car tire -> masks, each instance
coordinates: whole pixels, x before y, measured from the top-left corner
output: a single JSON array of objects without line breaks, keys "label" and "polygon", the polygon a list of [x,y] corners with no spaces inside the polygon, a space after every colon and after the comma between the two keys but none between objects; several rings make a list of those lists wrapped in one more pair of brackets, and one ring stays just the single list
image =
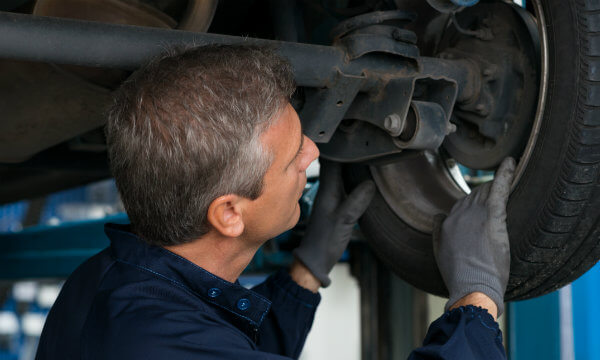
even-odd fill
[{"label": "car tire", "polygon": [[[570,283],[593,266],[600,257],[600,0],[531,0],[538,3],[545,22],[547,38],[547,80],[545,104],[537,138],[526,166],[509,199],[507,220],[511,246],[511,272],[505,300],[517,300],[540,296]],[[369,208],[360,221],[360,225],[375,253],[397,275],[418,288],[437,295],[446,295],[447,291],[433,257],[431,234],[416,230],[399,218],[386,202],[381,193],[377,193]],[[348,189],[372,176],[368,166],[354,164],[345,168]]]}]

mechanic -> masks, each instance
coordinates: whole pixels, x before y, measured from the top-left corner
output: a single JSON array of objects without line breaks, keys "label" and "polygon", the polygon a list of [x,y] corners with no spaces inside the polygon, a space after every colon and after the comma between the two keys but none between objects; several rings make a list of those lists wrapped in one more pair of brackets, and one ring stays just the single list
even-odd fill
[{"label": "mechanic", "polygon": [[[294,226],[300,217],[299,200],[306,183],[306,168],[320,155],[315,143],[303,135],[299,118],[289,101],[295,87],[290,65],[269,49],[240,45],[213,45],[182,50],[172,50],[135,72],[119,89],[108,115],[106,134],[111,168],[131,225],[106,224],[105,231],[112,244],[80,266],[67,280],[46,321],[36,359],[279,359],[299,357],[320,300],[318,289],[330,285],[328,274],[346,247],[355,223],[367,207],[376,189],[372,182],[364,182],[344,197],[340,165],[322,161],[321,184],[305,236],[294,253],[296,259],[288,271],[281,270],[251,290],[239,285],[238,278],[263,243]],[[434,245],[436,258],[450,295],[446,313],[432,324],[422,346],[411,354],[411,359],[505,359],[501,333],[494,319],[501,314],[510,265],[505,210],[515,162],[507,158],[500,167],[493,183],[485,184],[458,202],[445,221],[437,217]]]}]

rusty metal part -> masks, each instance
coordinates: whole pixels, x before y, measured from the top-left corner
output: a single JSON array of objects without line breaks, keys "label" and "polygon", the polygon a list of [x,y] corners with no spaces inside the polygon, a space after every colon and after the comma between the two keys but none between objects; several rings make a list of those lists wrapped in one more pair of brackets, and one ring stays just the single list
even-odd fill
[{"label": "rusty metal part", "polygon": [[[400,152],[404,149],[385,131],[384,122],[386,116],[392,113],[406,116],[412,100],[438,102],[449,117],[456,98],[464,98],[463,87],[469,82],[464,76],[473,73],[468,62],[456,62],[446,65],[446,60],[421,57],[417,60],[401,56],[380,56],[382,52],[375,49],[349,62],[345,48],[241,38],[214,34],[204,34],[86,22],[12,14],[0,14],[0,26],[4,36],[0,41],[0,52],[5,56],[26,59],[30,58],[61,63],[114,67],[132,69],[164,49],[164,44],[180,45],[184,44],[241,43],[271,46],[292,62],[298,85],[315,88],[315,96],[308,96],[300,115],[314,140],[322,143],[333,134],[330,141],[322,147],[322,156],[340,161],[362,161]],[[343,118],[360,120],[375,126],[350,137],[348,133],[334,132]],[[440,73],[439,68],[448,69],[449,78]],[[19,45],[10,39],[29,39]],[[110,50],[100,45],[110,43]],[[2,18],[9,18],[8,23],[2,22]],[[447,123],[439,128],[448,128]]]},{"label": "rusty metal part", "polygon": [[399,21],[408,23],[413,21],[417,18],[415,13],[398,10],[394,10],[390,11],[376,11],[356,16],[341,22],[331,31],[332,38],[335,40],[343,37],[354,31],[375,25],[381,24],[388,21]]},{"label": "rusty metal part", "polygon": [[442,42],[442,56],[473,61],[481,71],[482,83],[479,94],[468,101],[458,103],[455,109],[453,122],[458,126],[457,132],[447,137],[444,146],[459,163],[474,169],[490,169],[495,167],[507,156],[518,158],[525,148],[536,113],[536,100],[538,96],[539,70],[540,61],[535,49],[539,48],[538,32],[533,33],[517,12],[522,10],[509,4],[497,3],[484,3],[479,6],[464,10],[458,16],[462,23],[471,24],[469,28],[477,28],[480,24],[494,31],[494,41],[485,41],[449,28]]},{"label": "rusty metal part", "polygon": [[394,141],[398,147],[417,150],[436,149],[441,145],[450,128],[448,117],[440,104],[434,102],[416,101],[412,101],[408,116],[406,116],[404,129]]},{"label": "rusty metal part", "polygon": [[[419,51],[416,45],[417,37],[414,32],[402,28],[401,25],[411,22],[416,18],[416,14],[397,10],[392,11],[379,11],[365,14],[348,19],[340,23],[332,30],[331,34],[334,41],[334,45],[342,47],[346,50],[348,57],[352,60],[373,52],[388,53],[413,59],[419,58]],[[394,22],[394,25],[387,25],[386,22]]]},{"label": "rusty metal part", "polygon": [[[470,189],[457,166],[457,161],[440,149],[439,153],[427,152],[412,156],[399,157],[396,162],[382,166],[370,166],[371,173],[386,202],[400,218],[412,227],[426,233],[430,233],[433,227],[432,219],[435,214],[448,212],[455,199],[461,198],[463,193],[469,193]],[[534,8],[536,12],[537,24],[531,24],[531,15],[517,11],[523,25],[534,27],[528,33],[539,32],[542,44],[533,45],[532,51],[539,50],[535,58],[541,63],[541,78],[538,82],[532,81],[531,85],[540,87],[540,96],[536,105],[538,106],[531,133],[522,135],[528,142],[518,164],[514,187],[527,164],[532,149],[535,143],[541,122],[547,85],[547,48],[543,13],[539,1],[534,1]],[[483,67],[484,63],[477,64],[472,58],[457,58],[457,54],[449,53],[445,63],[456,61],[471,61],[477,65],[468,69],[478,69],[483,84],[493,77],[503,76],[494,67]],[[470,94],[457,101],[457,107],[467,106],[473,109],[473,115],[480,115],[481,107],[477,107],[482,89],[484,85],[474,87],[479,91],[466,91],[464,86],[461,94]],[[444,73],[448,71],[438,66],[432,67]],[[407,188],[413,189],[409,192],[401,190]],[[475,85],[471,79],[470,84]],[[424,66],[425,70],[430,66]]]},{"label": "rusty metal part", "polygon": [[[304,123],[304,133],[316,142],[322,143],[330,141],[339,124],[365,81],[366,76],[359,76],[347,75],[340,72],[333,81],[331,86],[320,88],[313,88],[306,89],[306,95],[305,104],[300,113],[301,117],[305,119],[313,119],[313,121]],[[335,119],[338,121],[332,121],[329,119]]]}]

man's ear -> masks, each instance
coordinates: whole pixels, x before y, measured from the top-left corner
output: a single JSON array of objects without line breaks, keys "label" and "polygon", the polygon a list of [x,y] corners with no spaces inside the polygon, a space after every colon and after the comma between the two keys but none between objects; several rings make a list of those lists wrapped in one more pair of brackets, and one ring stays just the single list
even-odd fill
[{"label": "man's ear", "polygon": [[238,237],[243,233],[245,225],[243,219],[243,204],[245,203],[244,198],[233,194],[229,194],[216,198],[209,206],[207,216],[207,221],[216,231],[225,236],[230,237]]}]

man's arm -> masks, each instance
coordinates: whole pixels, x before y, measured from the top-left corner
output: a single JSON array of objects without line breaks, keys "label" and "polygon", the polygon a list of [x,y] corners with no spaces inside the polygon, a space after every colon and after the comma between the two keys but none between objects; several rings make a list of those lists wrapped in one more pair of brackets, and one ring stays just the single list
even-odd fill
[{"label": "man's arm", "polygon": [[288,274],[279,273],[254,289],[263,294],[272,301],[272,306],[260,329],[258,345],[260,350],[272,352],[292,357],[299,356],[313,321],[315,309],[320,299],[318,288],[329,286],[330,280],[328,274],[341,256],[349,241],[353,229],[359,217],[364,213],[375,191],[375,186],[371,181],[360,185],[345,198],[340,164],[322,161],[320,186],[314,205],[306,233],[299,247],[294,251],[295,259]]},{"label": "man's arm", "polygon": [[254,288],[252,290],[271,300],[271,307],[259,327],[256,341],[258,350],[294,358],[298,358],[311,327],[316,309],[320,301],[320,295],[301,286],[295,281],[287,271],[282,269]]},{"label": "man's arm", "polygon": [[495,319],[503,313],[504,295],[509,277],[510,265],[509,241],[506,222],[506,207],[514,172],[515,164],[513,159],[508,158],[501,164],[492,183],[487,183],[477,188],[470,194],[456,203],[447,218],[436,216],[436,227],[434,231],[434,253],[440,272],[449,291],[449,299],[446,305],[446,313],[431,325],[422,347],[414,351],[408,359],[506,359],[500,331]]},{"label": "man's arm", "polygon": [[[434,254],[439,268],[450,295],[446,307],[447,311],[460,301],[463,305],[466,296],[475,293],[481,293],[496,305],[496,309],[487,309],[491,312],[496,312],[499,317],[503,311],[505,293],[510,271],[510,248],[506,220],[506,209],[516,162],[511,158],[507,158],[499,167],[493,182],[482,185],[454,205],[448,217],[442,223],[440,217],[436,217],[437,226],[434,232]],[[481,300],[482,296],[478,296],[477,299]]]},{"label": "man's arm", "polygon": [[485,294],[481,292],[475,292],[470,294],[469,294],[460,299],[448,309],[451,310],[464,306],[471,305],[476,307],[480,307],[486,310],[492,316],[495,321],[498,317],[498,307],[490,297]]},{"label": "man's arm", "polygon": [[316,294],[321,286],[321,283],[305,265],[301,262],[295,259],[293,263],[290,268],[290,275],[292,279],[300,286]]},{"label": "man's arm", "polygon": [[[321,168],[319,189],[314,204],[305,235],[299,246],[294,251],[294,257],[320,282],[320,286],[325,287],[329,286],[330,280],[328,275],[343,253],[348,244],[353,230],[358,220],[366,210],[374,195],[376,189],[373,181],[366,181],[360,184],[346,197],[343,184],[341,164],[321,159]],[[310,278],[297,264],[293,270],[301,281],[310,283],[314,289],[314,284]]]},{"label": "man's arm", "polygon": [[471,305],[457,307],[448,311],[430,325],[422,346],[414,350],[409,356],[408,360],[430,360],[434,359],[455,360],[505,360],[506,356],[502,341],[502,334],[497,323],[485,309]]}]

